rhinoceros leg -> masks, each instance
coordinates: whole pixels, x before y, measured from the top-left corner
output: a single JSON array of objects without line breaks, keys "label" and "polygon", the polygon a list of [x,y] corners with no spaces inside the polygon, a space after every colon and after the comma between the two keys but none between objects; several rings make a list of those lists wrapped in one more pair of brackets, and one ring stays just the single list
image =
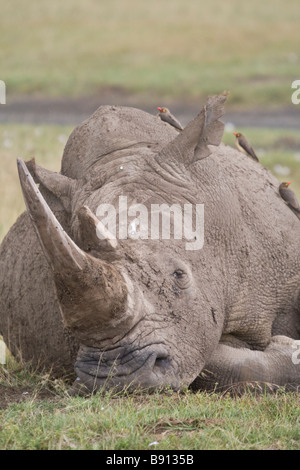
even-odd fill
[{"label": "rhinoceros leg", "polygon": [[224,344],[220,344],[212,356],[209,363],[206,364],[204,369],[190,387],[194,390],[223,391],[230,390],[235,392],[244,390],[251,385],[257,385],[259,390],[264,390],[266,386],[270,390],[275,390],[282,385],[291,390],[300,389],[300,365],[296,348],[300,349],[300,344],[294,340],[285,336],[273,336],[267,348],[263,351],[252,350],[245,348],[237,348]]}]

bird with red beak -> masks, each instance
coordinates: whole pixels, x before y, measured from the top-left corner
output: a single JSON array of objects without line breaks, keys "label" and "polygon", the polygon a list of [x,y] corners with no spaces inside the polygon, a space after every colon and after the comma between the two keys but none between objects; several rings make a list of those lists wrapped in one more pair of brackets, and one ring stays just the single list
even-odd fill
[{"label": "bird with red beak", "polygon": [[289,186],[292,182],[282,182],[279,187],[279,191],[280,195],[282,198],[286,203],[290,209],[294,212],[296,216],[300,219],[300,206],[296,196],[293,190],[290,189]]},{"label": "bird with red beak", "polygon": [[236,139],[235,143],[238,150],[250,157],[254,160],[258,162],[259,161],[257,156],[255,152],[250,144],[244,135],[240,133],[233,132],[233,133],[236,137]]},{"label": "bird with red beak", "polygon": [[163,107],[159,107],[157,108],[159,112],[158,115],[162,121],[163,121],[171,125],[177,129],[177,130],[181,131],[183,130],[183,126],[180,123],[170,112],[168,108]]}]

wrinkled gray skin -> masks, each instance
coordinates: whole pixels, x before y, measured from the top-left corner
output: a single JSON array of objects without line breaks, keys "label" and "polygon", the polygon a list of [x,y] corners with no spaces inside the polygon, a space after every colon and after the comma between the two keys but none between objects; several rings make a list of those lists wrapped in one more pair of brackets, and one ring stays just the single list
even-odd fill
[{"label": "wrinkled gray skin", "polygon": [[[156,117],[133,108],[102,106],[71,134],[63,156],[61,174],[56,174],[39,167],[34,161],[18,163],[21,184],[28,211],[21,215],[2,243],[0,254],[0,330],[12,352],[41,366],[52,367],[56,371],[72,371],[75,363],[76,384],[82,384],[92,391],[102,386],[133,389],[140,387],[152,390],[168,386],[176,390],[191,384],[194,389],[224,389],[251,382],[296,388],[300,385],[300,365],[296,364],[295,340],[300,338],[299,292],[300,282],[300,223],[278,194],[278,181],[260,164],[221,143],[223,126],[219,119],[223,113],[225,95],[209,99],[197,117],[179,135],[173,128]],[[141,203],[150,208],[150,204],[204,204],[205,236],[203,249],[186,251],[186,240],[100,240],[96,235],[97,219],[95,215],[100,203],[110,203],[118,207],[119,195],[128,196],[128,204]]]}]

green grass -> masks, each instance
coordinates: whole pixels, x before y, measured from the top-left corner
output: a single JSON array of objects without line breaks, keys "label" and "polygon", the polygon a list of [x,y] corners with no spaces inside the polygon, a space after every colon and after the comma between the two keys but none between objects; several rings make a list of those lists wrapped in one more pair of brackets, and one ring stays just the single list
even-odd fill
[{"label": "green grass", "polygon": [[21,449],[32,450],[82,449],[103,450],[178,450],[223,449],[227,450],[300,449],[300,417],[299,412],[300,396],[279,391],[274,395],[263,394],[258,396],[246,392],[242,397],[234,398],[224,395],[201,393],[194,394],[189,391],[178,393],[167,392],[163,394],[156,393],[152,395],[101,392],[89,397],[73,397],[69,395],[67,386],[61,381],[52,379],[46,374],[40,374],[31,370],[28,366],[19,367],[11,358],[7,366],[0,366],[0,383],[1,397],[9,388],[14,390],[14,401],[0,408],[0,449],[11,450]]},{"label": "green grass", "polygon": [[115,87],[143,94],[151,101],[155,93],[165,97],[183,96],[187,99],[222,92],[225,88],[231,91],[230,103],[238,105],[287,105],[291,103],[291,82],[299,77],[299,53],[300,31],[298,21],[298,0],[275,0],[271,2],[230,0],[213,0],[204,3],[197,0],[168,0],[164,1],[118,0],[66,0],[62,3],[57,0],[50,2],[35,0],[25,3],[19,0],[11,2],[0,0],[1,20],[1,37],[0,60],[3,65],[0,78],[7,83],[7,103],[14,94],[45,94],[65,96],[86,95],[99,93],[103,87]]},{"label": "green grass", "polygon": [[275,395],[251,396],[250,392],[239,398],[203,393],[193,394],[189,392],[160,395],[156,394],[148,396],[104,393],[100,392],[90,397],[69,397],[66,389],[52,394],[52,398],[42,399],[38,397],[38,393],[27,387],[28,393],[20,391],[21,401],[0,410],[0,449],[14,449],[49,450],[64,449],[121,450],[174,450],[223,449],[227,450],[300,449],[300,424],[299,413],[300,397],[291,394],[279,392]]}]

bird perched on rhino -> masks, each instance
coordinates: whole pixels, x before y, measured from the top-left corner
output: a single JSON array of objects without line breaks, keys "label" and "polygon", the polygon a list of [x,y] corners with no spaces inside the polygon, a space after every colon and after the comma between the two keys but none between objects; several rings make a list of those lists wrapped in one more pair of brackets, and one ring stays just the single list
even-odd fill
[{"label": "bird perched on rhino", "polygon": [[236,137],[236,139],[235,143],[238,150],[251,157],[251,158],[256,161],[260,161],[259,160],[255,152],[250,144],[244,135],[240,133],[233,132],[233,133]]},{"label": "bird perched on rhino", "polygon": [[158,115],[162,121],[166,122],[174,127],[178,130],[181,131],[183,130],[183,126],[180,123],[171,113],[168,108],[163,107],[159,107],[157,108],[159,112]]},{"label": "bird perched on rhino", "polygon": [[300,206],[296,196],[293,190],[290,189],[289,186],[292,182],[282,182],[279,187],[279,191],[280,195],[282,198],[286,203],[290,209],[294,212],[296,216],[300,219]]}]

